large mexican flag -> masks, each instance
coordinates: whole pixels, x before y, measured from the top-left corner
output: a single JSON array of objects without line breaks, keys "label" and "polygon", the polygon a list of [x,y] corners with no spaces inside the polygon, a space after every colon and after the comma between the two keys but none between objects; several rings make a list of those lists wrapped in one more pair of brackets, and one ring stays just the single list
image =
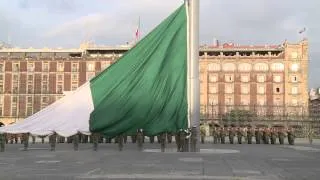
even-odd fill
[{"label": "large mexican flag", "polygon": [[187,80],[187,17],[186,6],[182,5],[151,32],[115,63],[90,81],[90,90],[92,97],[93,110],[90,115],[90,119],[89,124],[91,132],[98,132],[111,137],[125,133],[129,135],[136,133],[137,129],[143,128],[146,135],[156,135],[163,132],[177,132],[180,128],[186,129],[188,125]]}]

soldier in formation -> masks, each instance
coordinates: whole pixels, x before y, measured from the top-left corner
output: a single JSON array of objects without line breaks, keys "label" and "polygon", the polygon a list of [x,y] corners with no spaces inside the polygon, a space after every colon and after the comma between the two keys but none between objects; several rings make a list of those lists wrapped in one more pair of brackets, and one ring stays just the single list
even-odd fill
[{"label": "soldier in formation", "polygon": [[137,137],[136,135],[137,138],[138,148],[141,152],[143,149],[143,141],[144,137],[143,133],[143,129],[138,129],[137,132]]},{"label": "soldier in formation", "polygon": [[56,147],[56,143],[57,135],[55,132],[53,134],[49,136],[50,149],[51,151],[55,151]]},{"label": "soldier in formation", "polygon": [[230,127],[228,131],[229,132],[228,136],[229,134],[229,140],[230,144],[234,144],[234,139],[236,132],[234,127]]},{"label": "soldier in formation", "polygon": [[238,144],[242,144],[242,140],[243,134],[242,128],[238,127],[237,132]]},{"label": "soldier in formation", "polygon": [[5,140],[6,142],[5,138],[6,140],[5,134],[1,133],[0,134],[0,152],[4,152],[5,150],[5,142],[6,144]]},{"label": "soldier in formation", "polygon": [[271,139],[271,144],[276,144],[277,134],[277,133],[275,128],[271,128],[270,133],[271,138],[270,141]]},{"label": "soldier in formation", "polygon": [[200,124],[200,130],[201,142],[203,145],[205,141],[206,131],[205,126],[202,124]]},{"label": "soldier in formation", "polygon": [[175,137],[176,141],[177,148],[177,152],[182,152],[184,151],[184,147],[186,135],[184,130],[183,129],[179,129],[179,131],[177,132]]},{"label": "soldier in formation", "polygon": [[78,132],[77,134],[74,135],[73,138],[74,150],[77,151],[78,151],[79,147],[80,136]]},{"label": "soldier in formation", "polygon": [[220,130],[220,134],[219,132],[220,138],[220,140],[221,144],[225,144],[225,138],[227,134],[227,133],[224,127],[221,127]]},{"label": "soldier in formation", "polygon": [[254,131],[250,125],[247,131],[247,138],[248,144],[252,144],[252,138],[254,135]]},{"label": "soldier in formation", "polygon": [[287,131],[287,133],[289,145],[294,145],[295,136],[292,128],[289,128]]}]

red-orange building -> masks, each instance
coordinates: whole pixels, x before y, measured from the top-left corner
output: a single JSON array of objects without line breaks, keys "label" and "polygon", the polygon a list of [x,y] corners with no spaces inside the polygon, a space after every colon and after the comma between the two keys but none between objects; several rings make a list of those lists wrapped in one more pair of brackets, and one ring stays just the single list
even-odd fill
[{"label": "red-orange building", "polygon": [[[200,48],[200,52],[201,112],[213,118],[227,112],[236,107],[259,110],[259,114],[279,114],[296,113],[298,108],[300,113],[306,113],[308,105],[308,42],[304,40],[296,44],[285,43],[278,46],[240,46],[232,44],[225,44],[213,47],[204,46]],[[126,46],[120,47],[97,47],[83,46],[78,49],[0,49],[0,120],[6,124],[22,119],[37,112],[63,96],[63,91],[73,91],[114,62],[131,47]]]}]

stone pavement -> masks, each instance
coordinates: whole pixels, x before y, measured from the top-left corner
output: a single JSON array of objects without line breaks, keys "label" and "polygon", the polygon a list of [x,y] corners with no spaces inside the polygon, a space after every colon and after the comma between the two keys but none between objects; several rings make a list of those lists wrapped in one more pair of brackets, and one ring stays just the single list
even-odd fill
[{"label": "stone pavement", "polygon": [[6,152],[0,154],[0,179],[13,179],[22,180],[31,179],[37,180],[44,179],[48,180],[65,179],[75,179],[79,180],[94,179],[186,179],[200,179],[233,180],[243,179],[250,180],[273,180],[284,179],[297,180],[306,179],[310,180],[315,179],[319,179],[320,173],[320,144],[309,145],[302,141],[293,146],[285,145],[258,145],[254,144],[250,145],[246,144],[239,145],[221,144],[202,144],[200,153],[176,153],[174,144],[169,144],[166,153],[160,153],[160,144],[145,144],[144,152],[137,152],[137,144],[125,144],[124,151],[118,152],[116,144],[99,144],[99,148],[97,152],[92,151],[92,144],[80,144],[80,151],[73,151],[72,144],[58,144],[56,152],[50,152],[48,148],[50,144],[31,144],[29,151],[22,151],[23,145],[19,144],[7,145]]}]

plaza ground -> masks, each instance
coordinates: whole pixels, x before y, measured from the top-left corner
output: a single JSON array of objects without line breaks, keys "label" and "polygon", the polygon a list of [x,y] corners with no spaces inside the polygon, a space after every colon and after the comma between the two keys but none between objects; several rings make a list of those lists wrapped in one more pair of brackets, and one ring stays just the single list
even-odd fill
[{"label": "plaza ground", "polygon": [[49,152],[49,144],[30,144],[29,151],[22,151],[23,144],[7,144],[5,153],[0,153],[0,179],[16,179],[20,180],[33,179],[37,180],[44,179],[52,180],[63,179],[75,179],[79,180],[92,179],[206,179],[229,180],[238,179],[276,180],[281,179],[299,180],[306,179],[310,180],[315,179],[319,179],[320,173],[320,141],[315,141],[313,145],[309,145],[306,140],[298,139],[295,146],[281,145],[232,144],[214,144],[210,143],[202,144],[200,153],[177,153],[174,144],[169,144],[165,153],[160,152],[160,145],[157,143],[153,144],[145,143],[143,152],[139,152],[136,144],[129,143],[124,145],[124,151],[119,152],[117,144],[99,144],[99,148],[97,152],[92,150],[92,144],[80,144],[80,151],[73,151],[73,144],[57,144],[57,148],[55,152]]}]

